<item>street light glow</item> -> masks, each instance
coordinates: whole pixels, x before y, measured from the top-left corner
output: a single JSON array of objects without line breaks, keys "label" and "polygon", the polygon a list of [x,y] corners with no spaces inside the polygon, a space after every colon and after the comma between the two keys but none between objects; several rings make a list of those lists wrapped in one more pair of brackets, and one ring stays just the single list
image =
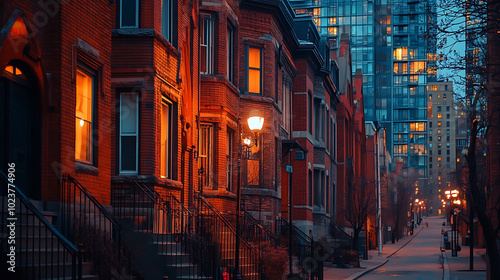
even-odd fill
[{"label": "street light glow", "polygon": [[261,130],[263,126],[264,120],[264,118],[262,117],[255,116],[253,117],[248,118],[248,125],[251,131],[253,131],[257,132]]}]

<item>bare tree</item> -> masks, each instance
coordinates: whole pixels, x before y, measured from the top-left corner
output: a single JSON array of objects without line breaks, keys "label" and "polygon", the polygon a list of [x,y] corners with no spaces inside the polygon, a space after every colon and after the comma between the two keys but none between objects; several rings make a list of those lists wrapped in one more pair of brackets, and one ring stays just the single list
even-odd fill
[{"label": "bare tree", "polygon": [[394,227],[391,233],[393,242],[397,241],[402,235],[404,226],[406,228],[407,218],[407,214],[411,209],[409,208],[412,198],[411,196],[413,189],[411,188],[418,179],[418,173],[413,169],[403,169],[401,174],[392,174],[390,182],[391,188],[391,198],[389,198],[391,201],[390,217],[392,220]]},{"label": "bare tree", "polygon": [[[369,215],[375,214],[376,208],[375,192],[376,186],[375,182],[367,180],[364,178],[354,178],[350,175],[347,184],[348,189],[347,193],[346,210],[345,216],[347,221],[353,229],[353,236],[352,240],[353,249],[357,251],[359,247],[359,239],[361,231],[365,228],[367,219]],[[358,264],[359,262],[359,255],[358,257]]]},{"label": "bare tree", "polygon": [[[488,257],[488,276],[492,279],[500,279],[500,256],[497,244],[500,228],[498,223],[500,202],[497,195],[492,196],[493,188],[479,182],[476,144],[478,140],[485,136],[485,132],[497,129],[494,124],[490,122],[492,110],[487,111],[487,100],[493,93],[487,86],[488,77],[491,77],[497,67],[492,67],[487,46],[488,34],[498,32],[494,28],[498,28],[498,21],[500,17],[499,0],[438,0],[434,6],[427,7],[437,20],[426,34],[429,43],[435,43],[441,50],[437,57],[437,68],[447,70],[448,76],[460,77],[460,81],[454,80],[465,89],[465,94],[460,94],[455,97],[461,104],[468,116],[470,127],[468,152],[466,157],[468,168],[468,181],[466,185],[469,200],[483,229]],[[458,52],[456,47],[463,43],[466,48],[465,53]],[[490,185],[497,182],[489,182]]]}]

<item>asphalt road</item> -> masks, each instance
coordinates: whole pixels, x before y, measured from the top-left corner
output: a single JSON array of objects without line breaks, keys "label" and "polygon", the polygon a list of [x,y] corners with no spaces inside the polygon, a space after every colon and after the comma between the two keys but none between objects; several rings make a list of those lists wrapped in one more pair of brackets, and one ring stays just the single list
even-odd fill
[{"label": "asphalt road", "polygon": [[[416,279],[442,279],[443,271],[440,261],[440,243],[442,223],[445,220],[441,217],[427,217],[421,224],[424,228],[405,246],[391,256],[386,264],[375,270],[362,276],[361,279],[372,279],[376,280],[397,279],[407,279],[411,280]],[[429,223],[429,227],[425,227],[425,221]],[[419,232],[418,228],[413,232]]]}]

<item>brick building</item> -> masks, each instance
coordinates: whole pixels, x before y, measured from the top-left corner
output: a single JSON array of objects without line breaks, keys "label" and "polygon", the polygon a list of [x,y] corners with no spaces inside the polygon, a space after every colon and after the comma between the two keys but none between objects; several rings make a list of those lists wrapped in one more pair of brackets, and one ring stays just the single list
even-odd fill
[{"label": "brick building", "polygon": [[197,5],[195,0],[181,4],[175,1],[132,1],[130,2],[117,2],[112,5],[112,46],[111,50],[112,74],[111,90],[114,102],[112,121],[113,132],[111,139],[113,146],[111,163],[112,167],[112,183],[116,186],[131,184],[135,180],[155,187],[158,191],[174,193],[184,203],[188,204],[193,194],[193,187],[197,181],[197,154],[198,124],[196,123],[198,115],[198,30]]},{"label": "brick building", "polygon": [[352,72],[351,67],[352,67],[350,55],[349,38],[347,34],[343,34],[337,55],[336,60],[339,66],[339,89],[341,102],[337,109],[337,155],[337,169],[338,183],[336,195],[337,195],[337,207],[336,223],[344,225],[345,223],[347,191],[348,191],[347,180],[353,177],[354,168],[353,162],[354,150],[354,94]]},{"label": "brick building", "polygon": [[[53,201],[59,199],[60,184],[58,178],[63,173],[71,174],[80,181],[100,200],[105,204],[110,204],[111,146],[111,113],[112,95],[110,91],[111,73],[111,17],[112,5],[107,1],[89,2],[72,1],[64,4],[27,1],[3,1],[0,5],[0,24],[3,28],[1,36],[0,62],[2,97],[0,118],[2,119],[0,160],[3,167],[9,162],[15,163],[19,187],[31,198]],[[98,12],[89,14],[84,17],[76,17],[76,11],[93,10]]]}]

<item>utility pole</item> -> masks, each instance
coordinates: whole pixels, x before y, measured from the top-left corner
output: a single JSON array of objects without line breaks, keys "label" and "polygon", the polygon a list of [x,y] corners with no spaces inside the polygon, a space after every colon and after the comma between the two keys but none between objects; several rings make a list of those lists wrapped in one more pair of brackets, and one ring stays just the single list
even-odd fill
[{"label": "utility pole", "polygon": [[382,246],[382,230],[381,209],[381,196],[380,175],[380,154],[379,135],[379,129],[376,129],[377,133],[376,132],[377,140],[377,150],[376,148],[377,154],[376,156],[377,162],[377,204],[378,232],[378,236],[379,246],[378,254],[381,255],[383,250]]}]

